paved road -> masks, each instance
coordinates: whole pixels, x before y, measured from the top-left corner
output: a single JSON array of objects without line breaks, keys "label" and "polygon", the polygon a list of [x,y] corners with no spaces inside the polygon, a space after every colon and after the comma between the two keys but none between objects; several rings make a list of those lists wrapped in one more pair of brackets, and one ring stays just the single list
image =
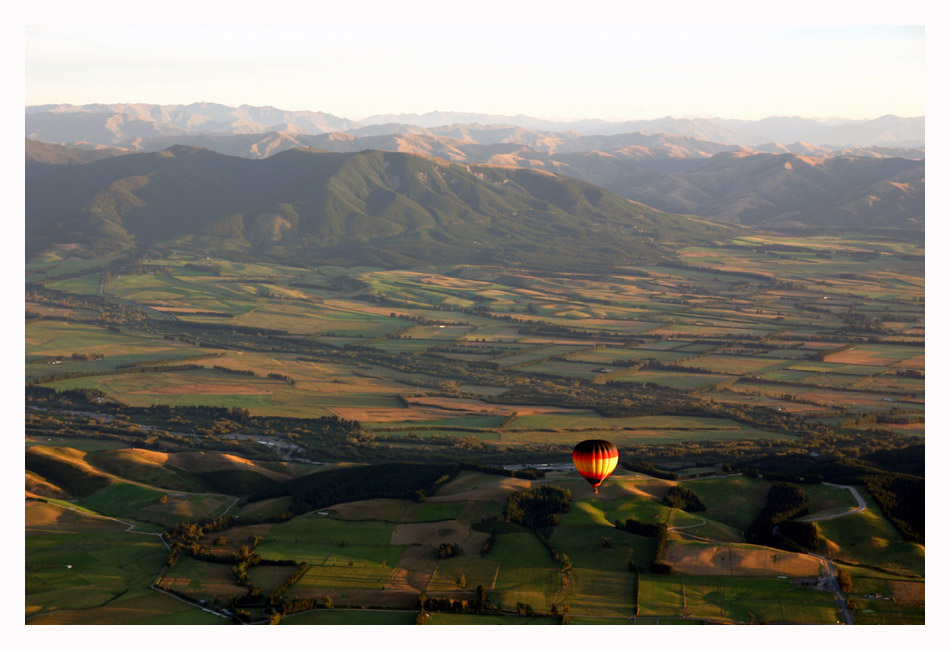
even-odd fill
[{"label": "paved road", "polygon": [[846,599],[841,590],[836,575],[837,575],[833,561],[830,558],[813,553],[808,554],[820,560],[827,574],[822,576],[819,580],[819,587],[835,594],[840,606],[843,622],[848,625],[854,625],[852,614],[848,609]]}]

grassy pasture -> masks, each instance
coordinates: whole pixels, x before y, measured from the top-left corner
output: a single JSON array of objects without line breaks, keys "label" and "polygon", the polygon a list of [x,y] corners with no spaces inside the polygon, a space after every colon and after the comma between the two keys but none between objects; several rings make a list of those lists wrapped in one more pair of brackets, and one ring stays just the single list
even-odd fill
[{"label": "grassy pasture", "polygon": [[121,449],[97,452],[87,455],[87,459],[93,466],[117,476],[139,483],[171,490],[194,491],[208,491],[208,486],[197,477],[175,467],[166,464],[167,454],[151,454],[146,450],[126,449]]},{"label": "grassy pasture", "polygon": [[744,374],[761,371],[771,368],[783,366],[786,362],[782,360],[758,358],[754,357],[721,355],[716,354],[704,356],[682,362],[682,365],[727,374]]},{"label": "grassy pasture", "polygon": [[717,374],[695,373],[679,371],[640,370],[632,373],[626,373],[611,377],[610,381],[629,382],[643,384],[655,384],[666,387],[687,391],[714,386],[728,380],[734,379],[734,375]]},{"label": "grassy pasture", "polygon": [[802,382],[821,387],[840,388],[851,388],[864,387],[865,377],[860,375],[855,375],[835,373],[814,373]]},{"label": "grassy pasture", "polygon": [[821,484],[805,484],[801,486],[808,498],[809,515],[840,514],[858,506],[849,490]]},{"label": "grassy pasture", "polygon": [[686,337],[709,338],[729,336],[763,337],[768,334],[768,329],[760,329],[736,327],[720,327],[705,325],[679,324],[670,324],[649,330],[649,334],[666,337]]},{"label": "grassy pasture", "polygon": [[[489,559],[470,555],[463,555],[450,558],[440,559],[426,587],[427,593],[432,593],[450,591],[464,591],[468,593],[479,585],[483,586],[488,590],[494,588],[496,576],[500,571],[498,562]],[[460,577],[464,575],[466,584],[464,588],[459,586]]]},{"label": "grassy pasture", "polygon": [[298,595],[312,589],[382,589],[387,583],[395,565],[368,563],[357,564],[353,559],[353,565],[349,565],[350,559],[342,560],[340,564],[325,564],[311,567],[289,591],[291,594]]},{"label": "grassy pasture", "polygon": [[342,504],[334,508],[334,519],[340,521],[382,521],[394,523],[419,523],[452,520],[456,520],[468,504],[464,502],[435,503],[431,502],[421,503],[397,499],[371,499]]},{"label": "grassy pasture", "polygon": [[435,497],[453,497],[468,494],[474,490],[473,494],[478,495],[477,489],[481,487],[495,487],[502,481],[502,477],[466,470],[462,470],[453,480],[440,486],[436,492]]},{"label": "grassy pasture", "polygon": [[892,578],[862,577],[852,574],[854,589],[848,597],[854,600],[857,606],[853,613],[856,624],[879,625],[911,624],[916,625],[924,625],[924,583],[918,582],[900,581]]},{"label": "grassy pasture", "polygon": [[591,429],[637,428],[691,430],[719,429],[725,426],[735,426],[735,422],[718,418],[708,418],[689,416],[642,416],[607,418],[591,411],[568,413],[558,412],[520,416],[507,427],[514,430],[523,429]]},{"label": "grassy pasture", "polygon": [[258,518],[266,518],[279,515],[285,512],[289,512],[292,501],[291,497],[288,496],[248,503],[240,507],[236,506],[231,512],[239,516],[253,519]]},{"label": "grassy pasture", "polygon": [[299,613],[281,618],[279,625],[347,625],[351,626],[374,625],[411,625],[415,623],[416,612],[386,611],[369,611],[334,609],[323,609]]},{"label": "grassy pasture", "polygon": [[815,376],[816,373],[808,370],[772,370],[761,373],[760,377],[773,381],[781,381],[798,382],[806,380],[807,378]]},{"label": "grassy pasture", "polygon": [[[745,540],[743,531],[733,527],[714,520],[707,516],[705,512],[697,513],[687,513],[678,509],[674,509],[669,523],[672,527],[683,530],[683,534],[695,535],[710,539],[726,542],[741,542]],[[678,532],[674,532],[674,538],[685,538]],[[687,535],[686,539],[690,539]]]},{"label": "grassy pasture", "polygon": [[461,338],[473,329],[467,325],[462,326],[456,325],[417,325],[400,335],[412,339],[419,339],[439,341],[449,341]]},{"label": "grassy pasture", "polygon": [[488,592],[489,601],[501,607],[514,609],[518,602],[529,603],[536,612],[548,611],[551,603],[560,601],[559,594],[562,586],[560,568],[525,567],[512,564],[504,565],[500,566],[494,589]]},{"label": "grassy pasture", "polygon": [[[586,362],[605,366],[615,361],[627,361],[653,359],[664,362],[671,362],[691,356],[696,353],[680,350],[661,350],[618,348],[611,347],[592,350],[585,350],[569,355],[570,361]],[[615,366],[619,370],[623,366]]]},{"label": "grassy pasture", "polygon": [[114,532],[124,531],[129,527],[121,522],[75,511],[62,503],[55,503],[36,501],[27,501],[25,507],[25,530],[27,535],[59,533]]},{"label": "grassy pasture", "polygon": [[[821,407],[849,407],[856,412],[869,412],[885,410],[889,410],[891,406],[910,404],[916,399],[919,403],[919,398],[901,397],[884,393],[855,390],[842,390],[818,386],[770,385],[760,385],[744,380],[740,380],[729,388],[736,391],[755,391],[763,395],[773,397],[781,397],[785,395],[792,395],[796,398]],[[812,408],[808,410],[820,410]]]},{"label": "grassy pasture", "polygon": [[[450,428],[481,429],[494,429],[500,426],[505,417],[500,415],[489,415],[485,416],[475,415],[467,416],[463,414],[456,417],[447,417],[436,419],[403,420],[395,421],[368,421],[363,423],[366,429],[381,428],[411,429],[416,427],[437,428],[441,427]],[[466,431],[463,435],[470,435],[476,431]]]},{"label": "grassy pasture", "polygon": [[[502,366],[511,366],[519,364],[528,364],[552,357],[557,357],[576,350],[576,346],[558,345],[546,345],[523,351],[517,354],[499,357],[494,360]],[[531,366],[533,372],[534,365]]]},{"label": "grassy pasture", "polygon": [[612,525],[616,521],[624,521],[629,518],[650,522],[659,523],[666,522],[669,518],[671,509],[658,501],[646,496],[632,495],[624,498],[605,501],[578,502],[579,508],[589,508],[602,513],[604,521]]},{"label": "grassy pasture", "polygon": [[577,361],[548,360],[530,366],[526,369],[533,373],[549,374],[559,376],[591,378],[605,370],[613,371],[620,368],[599,364],[586,363]]},{"label": "grassy pasture", "polygon": [[142,304],[164,304],[177,301],[198,301],[209,298],[214,299],[229,297],[238,297],[240,294],[229,287],[203,282],[197,282],[195,277],[183,273],[174,275],[164,274],[149,274],[117,276],[110,279],[105,288],[107,293],[123,299]]},{"label": "grassy pasture", "polygon": [[866,491],[859,489],[868,506],[866,511],[840,518],[817,522],[821,535],[827,539],[832,547],[832,556],[844,561],[873,566],[902,574],[920,576],[924,575],[924,547],[904,540],[882,514],[878,505]]},{"label": "grassy pasture", "polygon": [[102,275],[96,270],[103,268],[116,259],[118,255],[89,259],[85,259],[70,257],[64,257],[58,254],[48,254],[31,260],[25,264],[25,274],[30,282],[44,282],[63,275],[79,274],[85,272],[89,275]]},{"label": "grassy pasture", "polygon": [[707,507],[702,516],[731,526],[741,531],[745,531],[758,515],[766,502],[766,497],[770,487],[770,482],[738,476],[726,476],[714,478],[689,480],[682,484],[696,493]]},{"label": "grassy pasture", "polygon": [[572,570],[571,577],[573,592],[568,600],[572,614],[586,614],[614,616],[632,616],[634,612],[634,586],[635,574],[629,571],[603,570],[596,568],[583,568],[578,566]]},{"label": "grassy pasture", "polygon": [[[282,381],[267,378],[230,374],[210,369],[169,372],[140,373],[76,378],[44,384],[60,391],[75,388],[93,388],[101,390],[120,401],[133,406],[146,406],[157,404],[180,406],[215,406],[248,408],[255,415],[318,417],[329,413],[319,403],[319,393],[309,390],[310,386],[293,387]],[[325,394],[322,401],[329,401]]]},{"label": "grassy pasture", "polygon": [[370,347],[394,354],[403,354],[421,351],[440,344],[438,341],[419,339],[387,339],[376,342],[366,344]]},{"label": "grassy pasture", "polygon": [[77,294],[88,295],[98,295],[100,290],[101,278],[101,273],[91,273],[87,275],[52,280],[44,282],[45,286],[54,290]]},{"label": "grassy pasture", "polygon": [[167,571],[160,584],[162,588],[172,590],[197,600],[211,600],[216,596],[222,600],[245,593],[247,588],[238,583],[232,571],[232,565],[226,564],[199,561],[189,556],[182,556],[171,569]]},{"label": "grassy pasture", "polygon": [[28,621],[59,610],[94,610],[116,599],[122,600],[144,594],[167,556],[167,550],[156,536],[116,532],[111,532],[32,535],[26,538],[26,615]]},{"label": "grassy pasture", "polygon": [[903,361],[920,355],[921,348],[914,346],[878,345],[873,344],[861,344],[851,349],[826,356],[825,361],[831,363],[880,366],[881,365],[889,365],[895,362]]},{"label": "grassy pasture", "polygon": [[[121,364],[145,361],[168,362],[208,351],[196,352],[195,347],[181,342],[168,341],[159,336],[125,330],[119,333],[104,328],[82,323],[54,321],[32,321],[26,327],[26,378],[36,378],[56,373],[71,372],[90,372],[112,370]],[[102,354],[104,358],[98,361],[72,361],[70,356],[77,351],[86,354]],[[60,364],[30,363],[33,359],[50,357],[61,356],[65,359]]]},{"label": "grassy pasture", "polygon": [[431,613],[424,625],[554,625],[560,624],[560,619],[546,616],[539,617],[519,616],[485,616],[470,614],[457,614],[439,612]]},{"label": "grassy pasture", "polygon": [[131,596],[112,601],[96,609],[70,610],[62,609],[39,615],[28,620],[27,624],[70,625],[230,625],[230,619],[203,611],[198,608],[156,592],[148,592],[137,596]]},{"label": "grassy pasture", "polygon": [[550,552],[541,543],[533,533],[523,532],[525,533],[506,533],[498,534],[496,543],[489,554],[484,557],[496,562],[503,567],[542,569],[556,568],[560,566],[551,556]]},{"label": "grassy pasture", "polygon": [[118,482],[78,501],[80,505],[110,516],[122,517],[131,515],[137,511],[159,501],[164,493],[150,488],[135,484],[123,482]]},{"label": "grassy pasture", "polygon": [[726,578],[715,576],[690,576],[682,575],[664,576],[643,574],[641,584],[641,617],[686,615],[716,620],[749,622],[751,615],[757,623],[833,624],[838,620],[839,610],[833,594],[796,586],[789,581],[772,578]]},{"label": "grassy pasture", "polygon": [[305,561],[313,566],[324,565],[329,567],[325,580],[344,580],[350,561],[358,568],[379,568],[384,564],[391,568],[396,565],[403,550],[402,546],[390,546],[394,524],[380,521],[344,521],[314,515],[294,518],[286,522],[274,525],[266,535],[256,551],[263,557],[270,559],[292,559],[298,562]]},{"label": "grassy pasture", "polygon": [[198,519],[212,518],[221,515],[233,501],[230,497],[216,494],[180,494],[174,493],[169,495],[166,503],[155,502],[129,514],[135,519],[152,523],[165,527],[178,523],[194,521]]},{"label": "grassy pasture", "polygon": [[26,449],[26,469],[68,493],[75,496],[88,496],[108,486],[116,481],[115,477],[97,470],[85,460],[85,452],[63,447],[31,446]]},{"label": "grassy pasture", "polygon": [[822,570],[822,565],[819,559],[806,554],[788,552],[761,546],[740,543],[730,544],[711,543],[687,539],[685,540],[672,540],[667,544],[664,554],[664,560],[672,565],[676,574],[745,576],[749,577],[785,575],[787,577],[820,577]]},{"label": "grassy pasture", "polygon": [[861,384],[861,388],[865,390],[876,391],[892,391],[912,393],[923,395],[925,388],[925,383],[924,379],[920,379],[904,377],[900,377],[893,374],[886,374],[874,377]]}]

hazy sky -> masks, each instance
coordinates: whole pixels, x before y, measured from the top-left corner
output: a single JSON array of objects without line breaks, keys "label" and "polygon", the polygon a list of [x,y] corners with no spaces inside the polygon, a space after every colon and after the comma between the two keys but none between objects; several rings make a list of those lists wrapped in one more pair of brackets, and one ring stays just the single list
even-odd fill
[{"label": "hazy sky", "polygon": [[[573,21],[556,3],[544,18],[521,13],[502,20],[498,15],[457,10],[413,13],[408,6],[389,20],[367,20],[355,2],[349,14],[336,12],[325,19],[299,26],[292,19],[279,26],[228,26],[215,23],[144,26],[29,26],[25,38],[25,99],[27,104],[138,102],[176,104],[206,101],[232,105],[268,105],[291,110],[320,110],[356,120],[377,113],[465,111],[559,119],[591,118],[628,119],[700,115],[752,119],[775,115],[866,118],[889,114],[912,116],[925,114],[924,27],[845,27],[637,24],[632,13],[612,15],[590,13]],[[277,2],[282,18],[294,15]]]}]

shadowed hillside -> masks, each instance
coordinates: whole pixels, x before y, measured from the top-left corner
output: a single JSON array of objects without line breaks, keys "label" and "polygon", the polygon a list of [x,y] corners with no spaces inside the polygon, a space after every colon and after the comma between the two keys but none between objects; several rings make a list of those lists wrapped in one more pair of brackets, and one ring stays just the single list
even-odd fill
[{"label": "shadowed hillside", "polygon": [[697,242],[730,236],[730,228],[681,216],[669,215],[624,199],[594,185],[542,172],[452,164],[412,155],[371,151],[347,155],[295,149],[263,160],[246,160],[192,147],[177,146],[158,153],[132,155],[54,171],[27,185],[27,246],[33,253],[57,244],[77,244],[99,253],[186,239],[196,246],[214,242],[255,252],[310,257],[317,253],[340,261],[391,264],[465,260],[535,262],[555,257],[582,265],[607,264],[634,258],[655,259],[663,255],[663,242]]}]

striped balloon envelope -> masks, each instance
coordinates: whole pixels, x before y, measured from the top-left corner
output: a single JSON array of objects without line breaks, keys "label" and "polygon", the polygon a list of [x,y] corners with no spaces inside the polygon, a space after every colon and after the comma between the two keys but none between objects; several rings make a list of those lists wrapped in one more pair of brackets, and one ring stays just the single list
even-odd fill
[{"label": "striped balloon envelope", "polygon": [[619,452],[613,443],[603,440],[586,440],[577,444],[573,451],[573,462],[579,473],[594,487],[594,492],[598,494],[598,488],[601,484],[615,469],[619,459]]}]

